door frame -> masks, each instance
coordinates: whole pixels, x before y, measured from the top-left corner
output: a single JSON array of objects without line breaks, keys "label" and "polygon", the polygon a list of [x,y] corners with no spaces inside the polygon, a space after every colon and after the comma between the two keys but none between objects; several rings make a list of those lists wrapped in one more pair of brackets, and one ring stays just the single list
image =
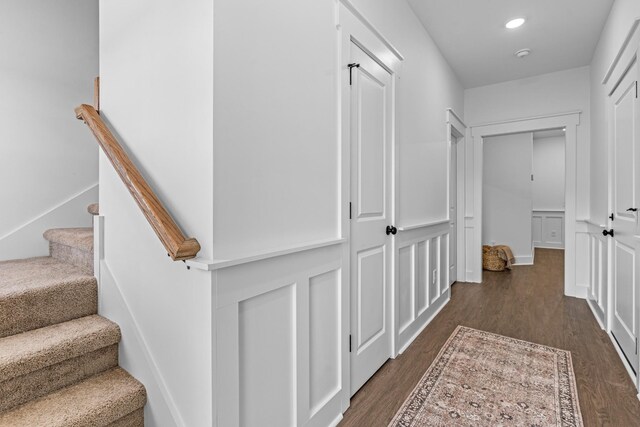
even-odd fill
[{"label": "door frame", "polygon": [[[452,140],[452,134],[459,134],[455,143],[457,146],[456,152],[457,156],[456,161],[457,169],[456,184],[456,211],[457,215],[456,220],[456,274],[455,281],[466,281],[465,266],[465,239],[464,230],[465,210],[464,206],[465,196],[465,152],[467,131],[467,127],[464,123],[452,108],[447,108],[446,113],[447,139],[447,188],[450,190],[451,186],[451,166],[452,146],[454,143]],[[450,191],[447,194],[447,206],[450,207]],[[447,219],[451,221],[449,209]]]},{"label": "door frame", "polygon": [[577,128],[580,123],[581,111],[577,111],[552,115],[512,120],[475,126],[471,127],[473,158],[473,191],[472,204],[470,208],[473,218],[470,227],[465,227],[466,248],[472,255],[467,258],[467,280],[476,283],[482,283],[482,228],[483,178],[483,141],[486,137],[561,128],[566,128],[565,137],[565,262],[564,295],[586,299],[588,288],[576,285],[576,231],[577,139]]},{"label": "door frame", "polygon": [[[615,101],[613,95],[626,76],[634,62],[638,62],[636,80],[640,83],[640,18],[637,18],[633,23],[620,49],[608,69],[602,81],[606,95],[606,115],[608,124],[607,135],[607,152],[608,158],[607,169],[607,202],[608,212],[614,212],[613,199],[614,159],[613,146],[615,138],[612,107]],[[605,318],[605,329],[613,345],[628,373],[634,382],[636,389],[640,391],[640,368],[635,375],[612,333],[614,303],[613,299],[614,251],[614,239],[607,239],[607,312]],[[639,239],[636,235],[636,264],[640,265],[637,249],[640,245]],[[640,307],[640,292],[636,289],[636,303]],[[640,316],[636,316],[636,330],[640,331]],[[607,220],[607,228],[615,228],[615,223]],[[640,283],[638,276],[640,271],[636,270],[636,281]],[[640,122],[636,120],[636,125],[640,126]],[[640,352],[636,357],[640,359]]]},{"label": "door frame", "polygon": [[[349,0],[339,0],[336,4],[336,27],[337,31],[336,48],[336,72],[338,108],[337,118],[338,126],[339,154],[341,161],[339,181],[340,199],[339,220],[341,237],[347,241],[343,246],[342,298],[341,329],[343,337],[342,363],[342,383],[345,390],[351,390],[351,354],[349,350],[349,341],[351,329],[351,301],[350,294],[351,262],[350,255],[351,249],[350,222],[349,215],[351,196],[351,132],[349,72],[350,46],[352,42],[356,44],[391,74],[392,114],[391,166],[388,174],[391,181],[391,201],[390,224],[395,223],[397,206],[396,200],[397,188],[396,170],[398,129],[396,123],[396,93],[397,81],[400,77],[404,57],[377,29],[374,25],[361,14]],[[389,296],[386,303],[387,314],[385,327],[390,330],[389,357],[394,358],[395,338],[395,267],[394,262],[395,242],[392,238],[389,246],[390,254],[387,268],[390,268],[391,278],[388,282],[386,291]],[[350,405],[350,393],[345,393],[342,407],[343,413]]]}]

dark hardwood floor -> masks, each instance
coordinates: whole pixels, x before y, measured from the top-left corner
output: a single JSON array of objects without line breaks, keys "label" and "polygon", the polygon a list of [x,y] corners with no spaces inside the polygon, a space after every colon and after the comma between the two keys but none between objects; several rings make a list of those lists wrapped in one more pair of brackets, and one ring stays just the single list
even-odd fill
[{"label": "dark hardwood floor", "polygon": [[457,283],[453,286],[451,301],[427,327],[403,354],[385,364],[361,389],[353,398],[340,426],[386,426],[436,356],[438,352],[458,324],[571,351],[578,389],[581,410],[585,426],[640,426],[640,406],[634,386],[606,333],[600,328],[584,300],[563,296],[563,251],[537,249],[535,256],[535,265],[516,267],[510,272],[498,273],[484,272],[484,284]]}]

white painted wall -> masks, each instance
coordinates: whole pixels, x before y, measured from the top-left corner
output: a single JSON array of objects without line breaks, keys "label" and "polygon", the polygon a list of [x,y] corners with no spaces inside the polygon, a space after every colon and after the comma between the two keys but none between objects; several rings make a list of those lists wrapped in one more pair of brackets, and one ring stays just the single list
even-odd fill
[{"label": "white painted wall", "polygon": [[[61,207],[97,183],[97,145],[76,119],[73,110],[79,104],[93,101],[93,80],[98,72],[98,0],[62,0],[54,2],[43,0],[5,0],[0,3],[0,113],[2,120],[0,132],[0,199],[2,206],[0,217],[0,259],[41,255],[47,254],[48,245],[42,237],[43,227],[76,226],[90,225],[91,219],[85,210],[86,206],[68,211],[64,217],[50,213]],[[14,254],[9,248],[17,242],[20,250]],[[89,201],[95,201],[95,191]]]},{"label": "white painted wall", "polygon": [[[282,1],[252,4],[252,14],[246,14],[246,5],[230,0],[216,1],[215,28],[215,64],[216,96],[214,102],[215,171],[214,242],[216,258],[227,258],[339,236],[339,154],[336,68],[337,48],[334,20],[335,2],[326,0],[307,4],[294,4]],[[397,90],[397,104],[399,145],[398,224],[421,223],[446,218],[446,130],[443,117],[447,106],[462,112],[462,88],[454,74],[406,2],[359,1],[354,4],[406,56]],[[290,16],[286,25],[278,27],[264,16]],[[243,34],[260,34],[259,38],[237,36]]]},{"label": "white painted wall", "polygon": [[533,262],[532,243],[532,183],[530,179],[532,167],[532,133],[527,133],[485,138],[484,141],[483,172],[483,193],[482,234],[483,244],[492,245],[508,245],[516,258],[516,263],[529,263]]},{"label": "white painted wall", "polygon": [[[213,244],[213,4],[209,1],[145,0],[141,1],[111,0],[100,3],[100,61],[102,117],[107,120],[127,151],[188,236],[197,237],[202,247],[201,256],[211,257]],[[212,424],[212,295],[211,274],[187,268],[184,263],[171,261],[160,242],[106,158],[100,157],[100,206],[104,221],[104,258],[101,262],[101,311],[123,327],[123,335],[128,337],[121,349],[121,363],[146,385],[149,395],[149,403],[146,408],[146,424],[153,426],[196,426]],[[89,140],[89,130],[83,129]]]},{"label": "white painted wall", "polygon": [[578,219],[586,219],[589,214],[589,196],[590,94],[590,67],[583,67],[502,83],[465,90],[465,119],[469,127],[494,122],[547,115],[581,110],[580,124],[577,129],[577,204],[576,209]]},{"label": "white painted wall", "polygon": [[565,198],[565,152],[564,137],[534,138],[533,143],[533,168],[534,180],[532,184],[533,206],[533,210],[543,211],[554,210],[564,210]]},{"label": "white painted wall", "polygon": [[[215,75],[216,95],[213,101],[214,149],[214,250],[216,258],[225,259],[339,236],[339,160],[337,98],[337,37],[334,23],[335,3],[331,1],[301,2],[280,1],[251,2],[250,14],[247,3],[230,0],[215,1],[214,39],[215,43]],[[274,20],[287,16],[286,22],[274,26]]]},{"label": "white painted wall", "polygon": [[591,150],[591,164],[590,184],[591,188],[590,219],[594,224],[605,224],[610,213],[608,209],[608,150],[608,124],[607,95],[602,82],[606,72],[622,45],[634,20],[640,16],[640,3],[636,0],[616,0],[612,8],[593,56],[591,64],[590,90],[591,94],[591,133],[592,137]]}]

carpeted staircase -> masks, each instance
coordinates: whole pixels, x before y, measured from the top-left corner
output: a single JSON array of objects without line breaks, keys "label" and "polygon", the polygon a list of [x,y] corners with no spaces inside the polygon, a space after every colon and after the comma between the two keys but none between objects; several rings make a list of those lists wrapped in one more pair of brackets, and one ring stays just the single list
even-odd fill
[{"label": "carpeted staircase", "polygon": [[[43,234],[50,243],[50,256],[0,262],[0,427],[27,427],[98,426],[121,427],[144,426],[143,409],[146,402],[146,392],[143,385],[118,366],[118,345],[121,336],[119,326],[97,314],[97,282],[93,274],[93,233],[91,228],[50,229]],[[97,206],[91,205],[88,212],[97,214]]]}]

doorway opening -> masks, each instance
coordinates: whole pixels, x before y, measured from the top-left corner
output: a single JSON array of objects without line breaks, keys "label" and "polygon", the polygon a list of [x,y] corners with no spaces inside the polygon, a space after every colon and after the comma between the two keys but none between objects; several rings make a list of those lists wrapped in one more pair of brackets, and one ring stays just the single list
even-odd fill
[{"label": "doorway opening", "polygon": [[534,265],[536,248],[564,250],[565,174],[565,132],[564,128],[546,130],[525,132],[484,138],[483,170],[482,239],[483,246],[507,245],[513,255],[513,265]]},{"label": "doorway opening", "polygon": [[558,129],[563,129],[565,137],[564,150],[564,199],[565,203],[564,210],[564,295],[583,298],[587,297],[587,287],[576,284],[576,210],[577,128],[580,123],[580,112],[571,112],[539,117],[511,120],[472,127],[471,131],[473,144],[473,176],[472,180],[473,196],[469,203],[465,205],[465,247],[468,252],[466,266],[466,276],[468,281],[482,283],[482,276],[483,212],[484,151],[485,139],[498,136]]}]

